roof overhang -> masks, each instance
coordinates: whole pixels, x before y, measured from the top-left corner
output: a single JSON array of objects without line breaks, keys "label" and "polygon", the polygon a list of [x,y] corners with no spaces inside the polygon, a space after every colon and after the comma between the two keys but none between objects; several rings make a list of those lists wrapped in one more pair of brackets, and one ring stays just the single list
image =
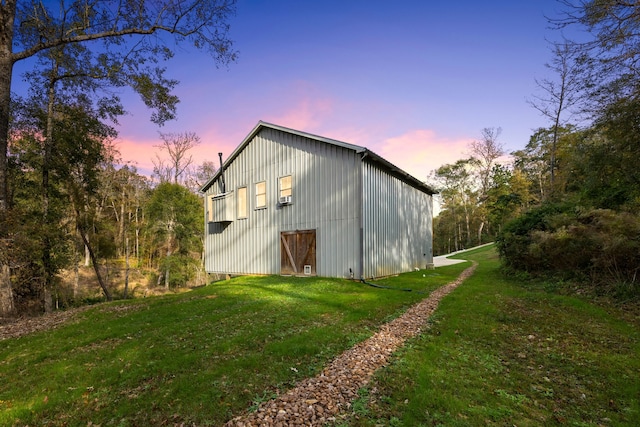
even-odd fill
[{"label": "roof overhang", "polygon": [[221,174],[259,133],[263,129],[272,129],[322,142],[351,150],[361,155],[363,161],[367,159],[379,165],[384,169],[405,182],[423,192],[432,195],[438,193],[433,188],[404,171],[393,164],[365,147],[352,144],[316,135],[293,129],[269,123],[263,121],[259,121],[249,134],[245,137],[241,143],[223,163],[222,167],[198,190],[203,193],[219,178]]}]

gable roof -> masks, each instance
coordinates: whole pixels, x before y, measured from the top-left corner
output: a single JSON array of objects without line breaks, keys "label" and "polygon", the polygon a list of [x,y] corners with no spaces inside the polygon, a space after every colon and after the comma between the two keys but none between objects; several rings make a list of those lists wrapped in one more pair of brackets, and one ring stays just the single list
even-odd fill
[{"label": "gable roof", "polygon": [[316,135],[270,123],[259,121],[250,133],[245,137],[241,143],[224,162],[221,171],[220,169],[200,188],[200,192],[205,192],[218,178],[223,170],[225,170],[262,129],[268,128],[311,139],[328,144],[333,145],[354,151],[357,154],[361,154],[361,161],[369,160],[377,164],[392,175],[415,188],[428,194],[432,195],[438,193],[433,188],[399,168],[380,156],[365,147],[352,144]]}]

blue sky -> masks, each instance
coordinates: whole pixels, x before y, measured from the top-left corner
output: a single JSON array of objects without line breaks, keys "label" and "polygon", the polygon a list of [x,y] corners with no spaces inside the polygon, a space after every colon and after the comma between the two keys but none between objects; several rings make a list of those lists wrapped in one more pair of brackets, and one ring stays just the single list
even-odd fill
[{"label": "blue sky", "polygon": [[536,91],[535,79],[549,77],[544,64],[551,59],[547,40],[557,40],[560,35],[549,29],[545,16],[556,16],[561,8],[556,0],[518,1],[460,1],[298,0],[239,0],[236,15],[231,22],[230,36],[239,55],[238,62],[218,68],[206,54],[189,48],[179,48],[174,59],[167,64],[169,76],[181,80],[176,92],[180,99],[178,118],[159,129],[148,120],[150,114],[134,95],[123,93],[129,115],[121,119],[119,145],[124,161],[134,161],[142,172],[149,171],[159,141],[158,132],[196,132],[203,142],[194,152],[197,162],[216,160],[219,150],[228,155],[260,120],[368,147],[420,179],[425,179],[431,170],[466,156],[468,143],[479,138],[484,127],[502,127],[501,140],[508,152],[524,147],[533,129],[549,125],[527,102]]}]

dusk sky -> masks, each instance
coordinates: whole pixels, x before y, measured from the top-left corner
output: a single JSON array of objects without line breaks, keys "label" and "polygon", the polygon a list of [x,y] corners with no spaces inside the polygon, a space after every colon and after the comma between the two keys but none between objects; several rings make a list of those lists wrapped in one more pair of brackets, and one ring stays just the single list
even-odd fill
[{"label": "dusk sky", "polygon": [[536,91],[535,79],[550,77],[544,64],[551,59],[548,40],[559,40],[559,33],[549,29],[545,16],[557,16],[561,6],[554,0],[517,1],[343,0],[239,0],[236,15],[231,22],[230,36],[239,55],[238,62],[218,68],[207,54],[191,48],[179,48],[175,57],[167,64],[169,76],[181,81],[175,93],[179,96],[178,119],[159,128],[149,121],[150,113],[134,95],[122,92],[129,114],[120,120],[118,144],[123,160],[134,162],[141,173],[149,173],[159,139],[158,132],[195,132],[203,142],[193,153],[197,163],[207,160],[217,161],[217,152],[224,152],[225,159],[260,120],[367,147],[423,181],[432,169],[464,157],[470,141],[480,138],[482,128],[502,127],[500,140],[508,151],[524,148],[534,128],[549,125],[527,102]]}]

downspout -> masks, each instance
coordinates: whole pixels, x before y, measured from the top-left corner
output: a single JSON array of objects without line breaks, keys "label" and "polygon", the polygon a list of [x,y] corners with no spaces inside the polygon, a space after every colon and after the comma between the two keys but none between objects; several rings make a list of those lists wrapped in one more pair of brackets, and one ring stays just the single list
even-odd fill
[{"label": "downspout", "polygon": [[365,197],[364,190],[365,190],[364,179],[364,160],[368,154],[367,150],[364,150],[361,155],[359,172],[360,170],[360,199],[359,231],[360,249],[359,270],[361,279],[364,279],[364,259],[365,255],[364,250],[364,229],[363,227],[364,223],[365,205],[364,201]]}]

